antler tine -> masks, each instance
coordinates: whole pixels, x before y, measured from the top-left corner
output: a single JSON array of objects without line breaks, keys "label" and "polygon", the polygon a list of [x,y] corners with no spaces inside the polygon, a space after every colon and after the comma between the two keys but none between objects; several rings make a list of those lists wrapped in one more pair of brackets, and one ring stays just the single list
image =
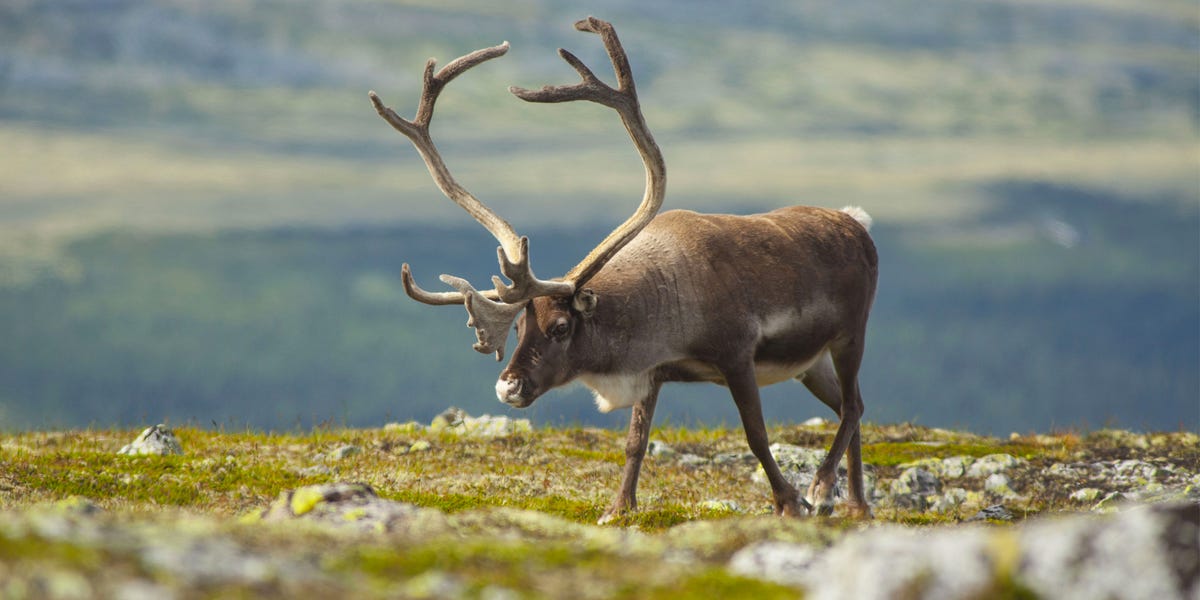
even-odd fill
[{"label": "antler tine", "polygon": [[498,259],[502,273],[512,281],[513,285],[507,285],[498,277],[493,276],[492,280],[499,298],[504,302],[513,303],[541,296],[571,296],[576,288],[570,282],[540,280],[533,276],[529,263],[528,238],[523,235],[519,241],[518,261],[510,261],[502,248],[497,248]]},{"label": "antler tine", "polygon": [[[462,305],[466,300],[461,292],[429,292],[418,286],[415,282],[408,264],[404,263],[401,270],[401,277],[404,290],[409,297],[421,303],[438,306],[443,305]],[[493,301],[500,300],[497,292],[489,290],[481,293],[486,300]]]},{"label": "antler tine", "polygon": [[477,351],[486,354],[494,353],[497,361],[502,361],[509,329],[518,314],[524,309],[526,302],[512,304],[493,301],[474,289],[467,280],[448,275],[443,275],[439,278],[445,283],[459,290],[469,315],[467,325],[475,329],[477,341],[472,347]]},{"label": "antler tine", "polygon": [[369,92],[369,96],[378,114],[394,128],[409,138],[423,158],[436,184],[443,193],[467,212],[496,238],[508,254],[516,256],[519,238],[511,225],[475,197],[455,180],[444,162],[429,133],[429,126],[437,98],[446,84],[467,70],[483,62],[504,55],[509,49],[509,43],[505,42],[500,45],[475,51],[452,61],[435,74],[436,59],[429,59],[424,70],[424,82],[416,117],[411,121],[405,119],[384,104],[374,91]]},{"label": "antler tine", "polygon": [[373,90],[369,96],[378,114],[394,128],[409,138],[421,156],[439,189],[487,229],[501,243],[497,251],[501,272],[513,282],[510,286],[494,277],[496,289],[480,293],[464,279],[443,275],[442,281],[456,288],[458,292],[429,292],[416,285],[407,263],[402,268],[402,279],[406,293],[415,300],[430,305],[463,304],[470,315],[468,325],[475,328],[478,341],[474,346],[479,352],[496,354],[498,361],[503,355],[509,326],[530,298],[542,295],[559,294],[570,295],[575,288],[569,283],[537,280],[530,269],[527,238],[518,237],[511,225],[461,186],[452,176],[432,139],[429,128],[437,98],[448,83],[472,67],[507,53],[509,45],[505,42],[497,46],[481,49],[453,60],[435,73],[436,59],[429,59],[425,65],[422,91],[414,120],[405,119],[385,104]]},{"label": "antler tine", "polygon": [[575,85],[547,86],[535,91],[514,86],[509,88],[511,93],[528,102],[553,103],[581,100],[591,101],[616,109],[642,159],[646,170],[646,187],[642,202],[634,213],[612,232],[577,265],[569,271],[564,279],[579,289],[598,272],[615,254],[638,234],[658,212],[665,197],[666,181],[665,161],[644,120],[627,56],[611,24],[593,16],[575,23],[576,30],[600,34],[613,67],[618,83],[618,89],[614,89],[598,79],[590,69],[569,51],[559,49],[560,56],[580,74],[582,81]]}]

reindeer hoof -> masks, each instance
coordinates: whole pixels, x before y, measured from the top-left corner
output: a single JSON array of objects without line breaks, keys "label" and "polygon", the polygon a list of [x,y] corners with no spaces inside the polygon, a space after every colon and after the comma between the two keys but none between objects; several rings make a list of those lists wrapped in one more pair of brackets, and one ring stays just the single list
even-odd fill
[{"label": "reindeer hoof", "polygon": [[873,513],[869,505],[864,504],[860,505],[851,504],[847,507],[848,515],[851,518],[858,520],[873,520]]},{"label": "reindeer hoof", "polygon": [[822,485],[818,480],[814,479],[807,492],[805,500],[815,514],[819,516],[831,516],[834,512],[836,492],[836,485]]},{"label": "reindeer hoof", "polygon": [[630,512],[630,510],[624,506],[612,506],[597,520],[597,525],[606,525],[616,521]]},{"label": "reindeer hoof", "polygon": [[780,516],[786,517],[799,518],[807,517],[812,511],[812,505],[803,497],[794,491],[781,499],[776,496],[775,505],[775,513]]}]

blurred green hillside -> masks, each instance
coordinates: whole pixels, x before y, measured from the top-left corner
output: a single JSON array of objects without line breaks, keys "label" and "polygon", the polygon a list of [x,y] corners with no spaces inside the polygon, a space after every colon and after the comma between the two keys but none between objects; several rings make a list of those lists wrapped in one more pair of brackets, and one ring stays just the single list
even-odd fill
[{"label": "blurred green hillside", "polygon": [[[372,88],[402,114],[414,110],[425,58],[442,60],[508,39],[513,50],[454,82],[440,101],[433,131],[456,177],[533,239],[539,274],[567,268],[633,207],[642,190],[642,167],[611,112],[595,106],[523,104],[504,90],[575,80],[553,49],[565,46],[606,74],[599,42],[569,27],[587,12],[552,2],[248,1],[176,2],[16,0],[0,7],[0,425],[11,428],[185,420],[281,427],[331,420],[363,425],[386,419],[426,418],[451,403],[475,412],[500,412],[490,390],[498,365],[473,353],[461,309],[416,306],[400,293],[395,273],[406,260],[429,288],[444,271],[483,281],[493,272],[494,243],[436,191],[415,152],[374,114],[365,95]],[[614,22],[631,57],[645,112],[668,160],[668,207],[746,213],[794,203],[865,206],[875,218],[883,268],[864,377],[869,419],[967,427],[981,432],[1098,426],[1196,429],[1200,422],[1200,7],[1194,1],[1031,0],[856,2],[600,2],[586,10]],[[660,408],[666,420],[737,420],[721,389],[681,385]],[[618,423],[623,416],[594,416],[584,392],[545,397],[534,409],[537,419]],[[798,386],[776,386],[767,392],[770,417],[789,420],[821,412]]]}]

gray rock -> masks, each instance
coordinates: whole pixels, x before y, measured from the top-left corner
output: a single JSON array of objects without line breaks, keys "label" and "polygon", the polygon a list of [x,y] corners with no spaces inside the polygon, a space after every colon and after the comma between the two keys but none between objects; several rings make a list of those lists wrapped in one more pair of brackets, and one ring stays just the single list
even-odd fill
[{"label": "gray rock", "polygon": [[159,424],[146,429],[132,442],[119,449],[118,454],[129,455],[180,455],[184,453],[178,438],[174,435],[173,431],[163,424]]},{"label": "gray rock", "polygon": [[982,501],[982,494],[955,487],[944,489],[942,494],[929,499],[931,502],[928,510],[932,512],[942,514],[954,512],[965,508],[969,506],[978,506]]},{"label": "gray rock", "polygon": [[1044,598],[1061,598],[1065,600],[1102,598],[1125,599],[1195,599],[1200,592],[1200,506],[1193,504],[1144,506],[1106,517],[1081,517],[1056,519],[1034,524],[1019,539],[1018,553],[1020,557],[1019,580]]},{"label": "gray rock", "polygon": [[[775,443],[770,446],[771,451],[783,474],[790,483],[803,493],[809,486],[819,466],[828,452],[824,449],[809,448],[788,444]],[[872,502],[880,497],[877,488],[877,480],[874,465],[864,464],[864,491],[868,501]],[[838,479],[835,488],[837,498],[844,498],[848,490],[846,459],[844,456],[838,468]],[[764,485],[768,483],[760,464],[751,478],[755,481]],[[758,463],[751,453],[751,460]]]},{"label": "gray rock", "polygon": [[343,445],[334,450],[331,455],[331,458],[335,460],[341,460],[362,453],[362,448],[356,445]]},{"label": "gray rock", "polygon": [[987,521],[991,520],[998,521],[1012,521],[1014,518],[1013,514],[1005,507],[999,504],[995,504],[987,507],[981,510],[965,520],[968,522]]},{"label": "gray rock", "polygon": [[883,499],[884,504],[910,510],[925,511],[931,503],[933,497],[939,494],[942,488],[942,483],[936,476],[924,467],[908,467],[890,485],[890,494]]},{"label": "gray rock", "polygon": [[946,458],[941,461],[942,465],[940,476],[944,478],[954,479],[962,477],[966,475],[967,471],[974,461],[974,457],[964,456],[956,456]]},{"label": "gray rock", "polygon": [[1119,510],[1123,504],[1127,502],[1127,497],[1119,491],[1113,491],[1104,496],[1101,500],[1094,505],[1091,510],[1098,512],[1111,512]]},{"label": "gray rock", "polygon": [[1012,498],[1019,496],[1012,487],[1012,480],[1006,475],[1002,473],[993,473],[987,477],[984,483],[984,489],[988,492],[997,496],[1005,498]]},{"label": "gray rock", "polygon": [[993,474],[1002,472],[1014,467],[1025,463],[1026,461],[1007,454],[992,454],[980,458],[972,462],[966,473],[967,477],[987,477]]},{"label": "gray rock", "polygon": [[504,416],[483,415],[478,417],[472,417],[462,410],[455,407],[451,407],[433,419],[427,431],[434,432],[446,432],[471,437],[502,437],[522,433],[528,433],[533,431],[531,422],[527,419],[514,419]]},{"label": "gray rock", "polygon": [[1193,504],[1147,506],[1105,517],[1081,515],[1029,522],[1006,528],[967,526],[936,530],[917,530],[885,526],[854,533],[823,552],[812,544],[766,543],[749,546],[734,554],[727,566],[737,574],[805,588],[805,597],[818,600],[850,598],[866,600],[897,598],[957,599],[1001,596],[1015,588],[1029,591],[1034,597],[1088,600],[1096,598],[1186,600],[1200,594],[1200,506]]},{"label": "gray rock", "polygon": [[1075,491],[1070,494],[1069,498],[1073,501],[1081,503],[1092,503],[1098,500],[1103,492],[1102,490],[1090,487],[1086,487]]},{"label": "gray rock", "polygon": [[336,483],[308,486],[285,492],[262,515],[263,521],[279,521],[300,518],[343,528],[347,527],[360,530],[378,532],[405,530],[418,526],[430,525],[429,521],[445,521],[445,515],[435,509],[425,509],[413,505],[380,498],[369,485],[361,483]]},{"label": "gray rock", "polygon": [[808,583],[812,575],[808,570],[819,555],[818,550],[810,545],[775,541],[768,541],[747,546],[734,554],[728,564],[728,569],[734,574],[771,580],[786,585],[803,586]]},{"label": "gray rock", "polygon": [[671,446],[663,442],[655,440],[649,440],[647,447],[647,454],[652,457],[667,459],[675,458],[679,453]]}]

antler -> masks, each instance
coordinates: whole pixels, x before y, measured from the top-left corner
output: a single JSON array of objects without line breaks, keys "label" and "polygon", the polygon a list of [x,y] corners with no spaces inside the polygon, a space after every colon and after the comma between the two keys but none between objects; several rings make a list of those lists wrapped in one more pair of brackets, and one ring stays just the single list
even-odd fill
[{"label": "antler", "polygon": [[513,86],[509,92],[529,102],[552,103],[583,100],[595,102],[616,109],[642,159],[646,172],[646,186],[643,200],[633,215],[615,229],[563,278],[580,290],[615,254],[638,234],[658,212],[665,196],[666,178],[665,161],[646,124],[642,113],[628,59],[612,25],[593,16],[574,24],[576,30],[600,34],[612,63],[619,87],[615,90],[598,79],[586,65],[570,52],[559,48],[559,55],[580,74],[582,82],[568,86],[546,86],[536,91]]},{"label": "antler", "polygon": [[430,135],[429,128],[437,98],[444,87],[457,76],[477,65],[505,54],[509,48],[508,42],[475,51],[450,62],[435,74],[436,59],[429,59],[424,70],[423,87],[415,119],[407,120],[385,105],[373,90],[369,96],[378,114],[394,128],[409,138],[424,160],[430,173],[440,190],[488,230],[501,245],[497,250],[501,272],[513,282],[510,286],[494,276],[495,291],[481,292],[475,290],[466,280],[446,275],[440,276],[444,282],[456,288],[457,292],[428,292],[416,285],[407,264],[402,266],[402,279],[406,293],[413,299],[426,304],[437,305],[462,304],[467,308],[470,317],[467,325],[475,328],[478,341],[474,346],[479,352],[496,354],[497,360],[502,360],[509,326],[528,300],[536,295],[571,294],[575,288],[570,283],[538,280],[533,274],[529,265],[527,238],[518,236],[509,223],[480,201],[455,180],[446,166]]},{"label": "antler", "polygon": [[581,83],[569,86],[547,86],[537,92],[511,86],[510,91],[525,101],[546,103],[588,100],[617,110],[642,159],[646,170],[646,191],[636,212],[612,232],[560,281],[539,280],[533,274],[529,263],[528,238],[517,236],[511,225],[455,181],[432,140],[429,127],[437,97],[451,80],[476,65],[505,54],[509,47],[507,41],[495,47],[481,49],[450,62],[435,74],[436,61],[430,58],[425,67],[423,88],[416,116],[412,121],[402,118],[372,91],[369,96],[378,114],[412,141],[424,160],[439,189],[487,229],[500,243],[497,253],[501,273],[513,283],[507,285],[498,277],[492,277],[495,290],[479,292],[463,279],[447,275],[441,275],[441,280],[459,291],[453,292],[428,292],[415,284],[408,264],[402,266],[402,279],[405,291],[413,300],[432,305],[464,304],[470,316],[468,325],[475,328],[478,341],[474,346],[479,352],[496,354],[497,360],[502,360],[509,326],[530,299],[541,296],[571,296],[596,274],[611,258],[646,226],[659,210],[665,195],[665,163],[641,113],[628,60],[611,24],[593,17],[574,23],[577,30],[600,34],[619,82],[616,90],[600,81],[577,57],[561,48],[558,53],[582,76]]}]

